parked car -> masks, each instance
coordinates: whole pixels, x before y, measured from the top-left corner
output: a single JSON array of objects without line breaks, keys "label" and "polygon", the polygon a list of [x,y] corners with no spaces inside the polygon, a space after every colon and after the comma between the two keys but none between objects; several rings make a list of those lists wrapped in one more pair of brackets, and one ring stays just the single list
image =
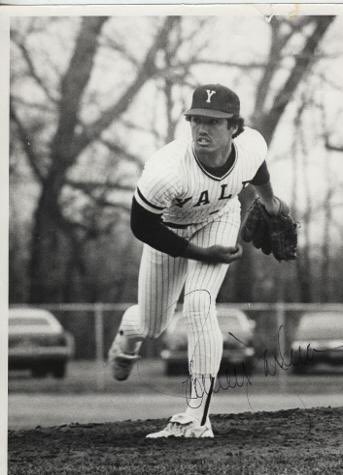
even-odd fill
[{"label": "parked car", "polygon": [[337,312],[315,312],[311,313],[306,313],[301,316],[295,335],[294,339],[291,345],[293,366],[293,373],[302,373],[320,364],[339,365],[343,364],[343,313]]},{"label": "parked car", "polygon": [[[244,371],[251,373],[255,365],[255,350],[253,345],[255,322],[247,317],[247,315],[241,310],[218,305],[217,309],[218,321],[223,334],[223,354],[220,372],[229,372],[235,369],[238,373]],[[173,375],[181,372],[185,373],[188,367],[187,344],[187,334],[185,320],[181,312],[177,312],[171,324],[165,332],[162,339],[163,345],[161,356],[165,363],[165,373],[168,375]],[[230,335],[231,332],[234,336]]]},{"label": "parked car", "polygon": [[9,361],[9,370],[30,369],[33,377],[44,377],[50,372],[54,377],[61,378],[65,377],[67,364],[69,360],[73,355],[74,349],[74,340],[71,334],[65,331],[54,315],[46,310],[33,308],[9,308],[9,349],[8,353]]}]

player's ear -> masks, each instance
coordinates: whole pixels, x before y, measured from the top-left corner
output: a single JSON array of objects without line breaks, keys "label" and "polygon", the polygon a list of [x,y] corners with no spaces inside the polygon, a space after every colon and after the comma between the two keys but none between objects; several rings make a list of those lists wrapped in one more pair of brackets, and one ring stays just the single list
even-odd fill
[{"label": "player's ear", "polygon": [[234,134],[238,131],[238,125],[236,120],[228,119],[227,122],[227,126],[231,133]]},{"label": "player's ear", "polygon": [[229,121],[228,122],[228,129],[232,132],[230,133],[234,134],[238,131],[238,127],[237,123],[233,123]]}]

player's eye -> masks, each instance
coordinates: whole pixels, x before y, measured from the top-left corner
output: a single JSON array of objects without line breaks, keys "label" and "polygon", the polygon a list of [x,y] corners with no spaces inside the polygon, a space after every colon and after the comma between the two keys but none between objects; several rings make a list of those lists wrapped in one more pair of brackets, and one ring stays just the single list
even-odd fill
[{"label": "player's eye", "polygon": [[193,116],[191,120],[194,124],[199,125],[197,124],[201,123],[201,119],[199,117]]}]

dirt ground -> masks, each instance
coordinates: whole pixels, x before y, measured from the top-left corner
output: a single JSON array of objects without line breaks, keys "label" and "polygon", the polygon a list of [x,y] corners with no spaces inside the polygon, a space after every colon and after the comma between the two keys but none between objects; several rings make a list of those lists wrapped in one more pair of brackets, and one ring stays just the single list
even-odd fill
[{"label": "dirt ground", "polygon": [[130,421],[102,424],[73,424],[47,428],[37,427],[33,430],[9,431],[8,460],[8,474],[16,475],[65,474],[208,474],[302,474],[343,474],[343,408],[316,408],[314,409],[295,409],[272,412],[244,413],[212,416],[212,423],[215,435],[215,439],[190,440],[186,439],[148,440],[144,438],[146,434],[159,428],[165,424],[166,420],[150,420]]}]

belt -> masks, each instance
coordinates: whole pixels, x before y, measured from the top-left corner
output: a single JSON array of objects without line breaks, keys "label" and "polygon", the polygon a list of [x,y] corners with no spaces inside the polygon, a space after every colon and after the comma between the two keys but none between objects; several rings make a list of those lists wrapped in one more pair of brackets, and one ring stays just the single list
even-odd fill
[{"label": "belt", "polygon": [[[162,221],[164,225],[165,225],[171,228],[178,229],[185,229],[190,226],[194,226],[199,225],[204,223],[197,223],[181,224],[177,224],[169,222]],[[211,215],[216,213],[220,210],[217,210],[210,213],[209,214]]]},{"label": "belt", "polygon": [[194,226],[202,223],[198,223],[182,224],[177,224],[169,222],[164,222],[163,220],[163,224],[167,226],[168,227],[178,229],[185,229],[190,226]]}]

